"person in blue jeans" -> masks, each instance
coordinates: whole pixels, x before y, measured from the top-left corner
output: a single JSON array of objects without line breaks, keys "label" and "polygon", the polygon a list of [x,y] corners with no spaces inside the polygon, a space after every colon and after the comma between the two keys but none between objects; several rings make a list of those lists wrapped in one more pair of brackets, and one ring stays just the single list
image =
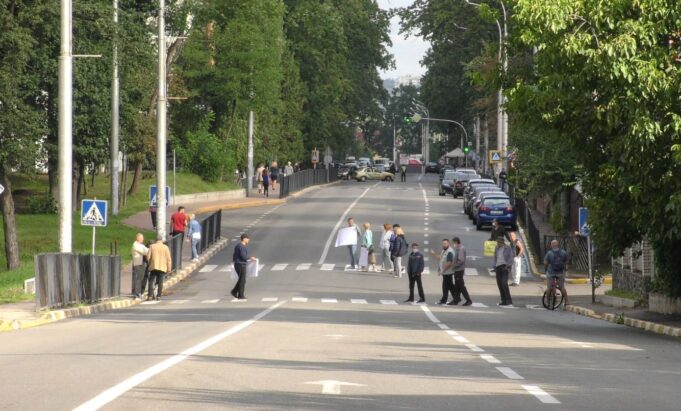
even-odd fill
[{"label": "person in blue jeans", "polygon": [[199,256],[198,248],[200,244],[201,240],[201,232],[202,230],[201,225],[196,218],[195,214],[191,214],[190,219],[188,235],[188,241],[191,241],[192,261],[198,261],[198,254]]},{"label": "person in blue jeans", "polygon": [[354,227],[356,231],[357,235],[357,240],[356,244],[347,246],[350,254],[351,260],[351,269],[356,269],[358,262],[358,257],[357,252],[360,241],[362,234],[360,229],[355,223],[354,219],[351,217],[347,219],[348,227]]}]

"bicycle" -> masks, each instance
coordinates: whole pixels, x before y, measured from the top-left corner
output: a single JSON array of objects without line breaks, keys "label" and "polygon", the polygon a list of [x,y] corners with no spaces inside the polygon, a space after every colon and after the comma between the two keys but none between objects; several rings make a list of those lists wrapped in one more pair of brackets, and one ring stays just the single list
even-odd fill
[{"label": "bicycle", "polygon": [[542,303],[545,308],[549,310],[554,310],[560,307],[563,302],[564,298],[561,292],[558,288],[558,279],[554,275],[551,287],[544,292],[542,299]]}]

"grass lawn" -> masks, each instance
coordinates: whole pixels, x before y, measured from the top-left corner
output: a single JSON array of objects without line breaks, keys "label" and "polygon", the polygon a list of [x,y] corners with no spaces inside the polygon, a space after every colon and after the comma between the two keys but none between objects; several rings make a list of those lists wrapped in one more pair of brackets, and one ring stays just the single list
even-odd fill
[{"label": "grass lawn", "polygon": [[[23,293],[23,281],[34,276],[34,255],[47,252],[56,252],[58,248],[58,216],[51,214],[28,215],[21,214],[17,216],[17,226],[22,265],[18,269],[7,271],[4,250],[4,232],[0,224],[0,279],[0,304],[33,299],[35,297]],[[155,178],[141,179],[139,193],[128,198],[126,205],[122,207],[118,216],[109,215],[107,227],[97,229],[97,254],[110,254],[111,243],[118,240],[119,250],[125,265],[131,259],[128,250],[138,230],[122,225],[121,220],[148,208],[148,187],[155,184]],[[202,192],[224,191],[236,188],[230,183],[209,183],[192,174],[178,173],[176,183],[178,195]],[[73,253],[90,253],[92,245],[92,228],[80,226],[80,212],[75,212],[73,219]],[[13,191],[24,190],[40,196],[48,191],[47,176],[34,176],[17,175],[12,177]],[[94,189],[88,184],[88,194],[83,198],[109,199],[109,179],[104,176],[97,176]],[[147,239],[153,238],[154,233],[144,232]],[[172,185],[172,175],[167,181]]]}]

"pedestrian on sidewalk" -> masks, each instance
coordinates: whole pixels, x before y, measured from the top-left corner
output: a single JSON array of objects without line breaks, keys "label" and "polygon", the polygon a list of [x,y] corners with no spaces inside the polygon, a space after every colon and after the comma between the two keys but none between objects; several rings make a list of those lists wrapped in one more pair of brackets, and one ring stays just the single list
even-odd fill
[{"label": "pedestrian on sidewalk", "polygon": [[202,229],[201,225],[197,219],[196,220],[196,215],[192,213],[190,216],[190,220],[188,234],[188,241],[191,241],[192,263],[198,261],[199,251],[198,253],[198,248],[201,242],[201,237]]},{"label": "pedestrian on sidewalk", "polygon": [[392,228],[390,224],[383,224],[383,231],[379,245],[380,250],[381,248],[382,262],[381,269],[382,271],[391,272],[394,270],[390,252],[393,233]]},{"label": "pedestrian on sidewalk", "polygon": [[288,162],[284,169],[284,175],[287,176],[292,175],[294,172],[293,165],[292,167],[291,161],[288,161]]},{"label": "pedestrian on sidewalk", "polygon": [[270,178],[270,174],[268,168],[264,168],[262,172],[262,176],[263,192],[266,197],[269,197]]},{"label": "pedestrian on sidewalk", "polygon": [[279,177],[280,172],[277,161],[273,161],[270,170],[271,182],[273,191],[276,191],[277,182]]},{"label": "pedestrian on sidewalk", "polygon": [[144,291],[145,285],[143,282],[147,268],[147,259],[149,255],[149,249],[144,244],[144,236],[140,233],[136,233],[136,239],[131,248],[132,260],[132,281],[131,288],[134,298],[139,299]]},{"label": "pedestrian on sidewalk", "polygon": [[173,213],[171,217],[171,236],[181,235],[183,236],[182,241],[184,239],[184,235],[187,224],[187,216],[185,212],[185,206],[179,206],[177,212]]},{"label": "pedestrian on sidewalk", "polygon": [[469,306],[473,304],[469,294],[464,281],[466,258],[466,248],[461,244],[461,240],[457,237],[453,237],[452,241],[454,252],[454,296],[453,305],[457,305],[461,300],[461,295],[466,300],[463,306]]},{"label": "pedestrian on sidewalk", "polygon": [[513,251],[515,256],[512,271],[512,275],[511,286],[519,286],[522,273],[522,264],[523,260],[524,248],[522,243],[517,237],[515,232],[511,232],[510,235],[511,240],[510,240]]},{"label": "pedestrian on sidewalk", "polygon": [[[439,255],[435,251],[431,251],[431,254],[435,257],[439,258],[438,275],[442,276],[442,297],[437,304],[442,305],[453,305],[457,298],[454,287],[453,276],[454,274],[455,254],[448,239],[442,239],[442,251]],[[451,302],[448,304],[448,297],[451,292],[453,298]]]},{"label": "pedestrian on sidewalk", "polygon": [[513,252],[510,246],[507,245],[503,236],[497,238],[497,247],[495,248],[494,267],[496,275],[496,279],[501,299],[499,306],[503,306],[512,307],[512,299],[508,284],[508,278],[509,272],[513,264]]},{"label": "pedestrian on sidewalk", "polygon": [[233,260],[234,268],[238,277],[237,282],[230,293],[233,297],[239,300],[246,300],[245,293],[246,273],[246,269],[248,262],[257,259],[253,256],[249,258],[247,247],[250,241],[249,235],[244,233],[240,238],[240,242],[235,247],[233,255]]},{"label": "pedestrian on sidewalk", "polygon": [[354,219],[351,217],[347,219],[348,227],[352,227],[355,229],[357,236],[357,240],[356,244],[347,246],[350,254],[351,260],[350,269],[357,269],[358,259],[358,254],[357,256],[358,248],[358,244],[361,244],[362,233],[358,226],[355,223]]},{"label": "pedestrian on sidewalk", "polygon": [[[161,300],[163,289],[164,276],[172,271],[172,261],[170,251],[167,245],[164,244],[163,237],[159,235],[155,243],[150,246],[149,255],[149,268],[150,272],[148,285],[147,300],[151,300],[155,298],[157,301]],[[157,290],[156,294],[153,293],[156,288]]]},{"label": "pedestrian on sidewalk", "polygon": [[[373,234],[370,223],[366,222],[362,225],[364,230],[361,239],[361,245],[359,263],[359,271],[365,271],[363,272],[372,271],[376,272],[374,251],[373,244]],[[366,259],[363,257],[366,256]]]},{"label": "pedestrian on sidewalk", "polygon": [[424,257],[419,250],[419,245],[416,243],[412,243],[412,251],[409,257],[407,268],[408,278],[409,276],[409,298],[404,302],[414,302],[414,285],[417,284],[420,299],[416,303],[425,303],[425,296],[422,284],[422,275],[425,266]]},{"label": "pedestrian on sidewalk", "polygon": [[391,174],[395,175],[397,174],[397,170],[394,162],[390,162],[389,171]]},{"label": "pedestrian on sidewalk", "polygon": [[150,214],[153,230],[156,230],[157,224],[157,207],[154,205],[150,205],[149,209],[148,209]]},{"label": "pedestrian on sidewalk", "polygon": [[256,176],[256,181],[258,189],[258,194],[263,194],[263,175],[264,165],[260,163],[257,169],[255,174]]},{"label": "pedestrian on sidewalk", "polygon": [[394,267],[394,278],[401,278],[404,269],[402,265],[402,258],[407,255],[409,251],[409,247],[407,241],[406,241],[404,232],[402,228],[398,226],[394,230],[395,234],[395,238],[393,247],[392,256]]},{"label": "pedestrian on sidewalk", "polygon": [[401,166],[401,182],[406,182],[407,169],[407,165],[403,164]]}]

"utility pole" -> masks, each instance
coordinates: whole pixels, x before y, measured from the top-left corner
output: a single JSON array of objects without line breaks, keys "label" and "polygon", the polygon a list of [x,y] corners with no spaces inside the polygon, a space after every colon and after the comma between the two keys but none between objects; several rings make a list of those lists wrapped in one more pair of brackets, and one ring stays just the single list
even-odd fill
[{"label": "utility pole", "polygon": [[478,172],[480,169],[480,159],[481,155],[480,146],[480,118],[481,117],[477,116],[475,118],[474,129],[476,140],[476,158],[475,167]]},{"label": "utility pole", "polygon": [[393,161],[396,165],[397,161],[396,135],[396,122],[395,115],[393,115]]},{"label": "utility pole", "polygon": [[59,252],[69,254],[72,250],[72,216],[73,212],[72,201],[72,170],[73,166],[72,157],[72,75],[73,71],[72,40],[72,0],[61,0],[60,29],[59,83],[58,108],[58,173],[59,179],[58,183],[59,189]]},{"label": "utility pole", "polygon": [[166,240],[166,142],[166,120],[167,104],[166,69],[166,52],[165,29],[165,0],[159,0],[158,31],[158,90],[157,113],[157,161],[156,166],[157,170],[157,235]]},{"label": "utility pole", "polygon": [[253,139],[254,129],[254,112],[249,110],[248,125],[248,150],[247,183],[247,196],[251,197],[251,193],[253,188],[253,184],[254,164],[253,165],[254,155]]},{"label": "utility pole", "polygon": [[489,120],[487,116],[488,115],[485,115],[484,126],[484,151],[483,161],[484,167],[484,171],[486,174],[489,170],[488,162],[489,162],[488,156],[489,148]]},{"label": "utility pole", "polygon": [[113,0],[113,6],[114,14],[113,14],[114,28],[113,61],[112,96],[112,117],[110,147],[111,179],[111,209],[112,215],[118,215],[119,211],[119,172],[120,168],[119,153],[119,77],[117,37],[118,33],[118,0]]}]

